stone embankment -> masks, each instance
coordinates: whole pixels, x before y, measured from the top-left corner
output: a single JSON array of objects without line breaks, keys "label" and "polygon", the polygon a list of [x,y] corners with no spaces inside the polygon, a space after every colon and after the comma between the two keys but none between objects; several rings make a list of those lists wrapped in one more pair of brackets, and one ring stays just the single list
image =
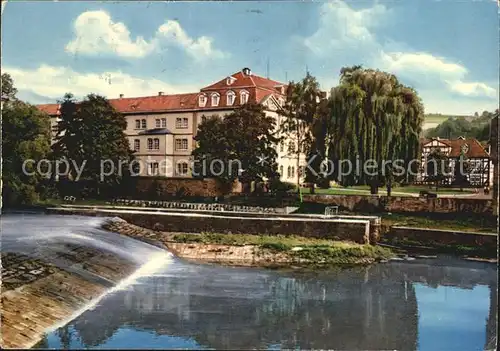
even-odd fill
[{"label": "stone embankment", "polygon": [[186,260],[191,261],[211,263],[219,263],[228,265],[243,266],[265,266],[288,265],[294,262],[294,259],[285,253],[275,253],[260,249],[255,245],[246,245],[240,246],[213,244],[187,243],[180,243],[173,241],[174,236],[181,233],[164,232],[151,230],[131,224],[119,218],[114,218],[105,222],[102,227],[107,230],[131,237],[154,245],[166,248],[175,255]]},{"label": "stone embankment", "polygon": [[[62,257],[35,258],[15,253],[2,253],[2,261],[1,272],[2,280],[1,303],[1,348],[30,348],[41,340],[48,329],[72,319],[74,315],[97,299],[111,287],[132,273],[137,267],[130,262],[99,250],[86,247],[68,246],[68,252]],[[63,259],[70,264],[63,269],[49,262],[57,261]]]},{"label": "stone embankment", "polygon": [[[369,264],[384,260],[393,256],[389,250],[370,245],[362,245],[352,242],[342,242],[325,240],[321,242],[316,239],[310,239],[302,237],[304,241],[292,247],[286,242],[291,238],[286,236],[235,235],[239,238],[247,238],[243,241],[220,244],[217,240],[202,241],[194,240],[183,241],[187,239],[202,239],[212,235],[221,238],[227,238],[226,234],[215,234],[168,232],[160,231],[163,229],[153,230],[138,226],[116,217],[108,220],[103,225],[103,229],[115,232],[159,246],[165,247],[175,255],[181,258],[191,261],[240,266],[254,266],[267,267],[272,266],[293,267],[317,265],[356,264]],[[256,239],[267,238],[272,240],[266,244]]]}]

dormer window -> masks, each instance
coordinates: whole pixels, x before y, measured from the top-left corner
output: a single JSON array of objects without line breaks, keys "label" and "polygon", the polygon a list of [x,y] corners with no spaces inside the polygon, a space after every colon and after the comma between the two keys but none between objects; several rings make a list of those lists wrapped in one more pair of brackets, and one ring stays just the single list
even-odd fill
[{"label": "dormer window", "polygon": [[212,98],[211,103],[211,105],[214,106],[218,106],[219,104],[220,99],[220,95],[218,93],[214,93],[213,95],[212,93],[211,100]]},{"label": "dormer window", "polygon": [[229,91],[228,93],[227,91],[227,105],[230,106],[234,104],[235,99],[236,95],[233,91]]},{"label": "dormer window", "polygon": [[231,76],[230,76],[226,78],[226,84],[228,85],[232,85],[236,80],[237,79]]},{"label": "dormer window", "polygon": [[206,103],[207,103],[207,99],[206,95],[203,94],[199,96],[199,106],[201,107],[205,107]]},{"label": "dormer window", "polygon": [[248,101],[249,97],[249,93],[246,91],[241,91],[240,94],[240,104],[246,104]]},{"label": "dormer window", "polygon": [[284,95],[285,93],[285,87],[282,85],[279,85],[275,86],[276,90],[281,94]]}]

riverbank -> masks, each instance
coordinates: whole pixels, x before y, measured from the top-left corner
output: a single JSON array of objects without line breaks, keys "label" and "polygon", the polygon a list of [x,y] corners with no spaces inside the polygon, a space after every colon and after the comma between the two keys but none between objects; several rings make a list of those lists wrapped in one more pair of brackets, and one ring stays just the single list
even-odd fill
[{"label": "riverbank", "polygon": [[395,256],[392,250],[378,246],[365,245],[344,241],[336,241],[295,236],[277,236],[242,234],[225,234],[205,233],[197,234],[154,231],[137,226],[120,219],[115,218],[105,222],[102,228],[153,244],[163,246],[180,258],[192,261],[240,266],[324,266],[340,264],[369,264],[389,259]]}]

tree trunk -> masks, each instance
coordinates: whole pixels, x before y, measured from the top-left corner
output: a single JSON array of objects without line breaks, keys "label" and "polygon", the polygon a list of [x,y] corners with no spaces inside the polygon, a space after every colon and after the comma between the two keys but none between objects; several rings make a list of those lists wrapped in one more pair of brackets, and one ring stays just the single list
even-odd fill
[{"label": "tree trunk", "polygon": [[387,196],[390,197],[391,195],[392,185],[390,177],[387,181],[387,185],[386,183],[387,189]]},{"label": "tree trunk", "polygon": [[311,183],[310,188],[310,194],[315,194],[315,184],[313,183]]},{"label": "tree trunk", "polygon": [[378,185],[376,181],[374,180],[376,179],[372,179],[370,182],[370,191],[371,195],[375,195],[378,194]]}]

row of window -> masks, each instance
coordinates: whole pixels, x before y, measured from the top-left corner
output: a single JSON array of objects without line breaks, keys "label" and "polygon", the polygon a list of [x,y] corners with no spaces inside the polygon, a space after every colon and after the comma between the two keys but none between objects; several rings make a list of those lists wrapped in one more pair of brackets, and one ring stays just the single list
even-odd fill
[{"label": "row of window", "polygon": [[[288,166],[287,171],[287,178],[294,178],[295,176],[295,167],[293,166]],[[303,176],[305,172],[305,167],[303,166],[299,166],[298,172],[298,176]],[[280,173],[283,177],[284,173],[284,168],[282,164],[280,167]]]},{"label": "row of window", "polygon": [[[188,175],[189,169],[188,163],[184,161],[183,161],[176,163],[175,174],[175,175],[182,176]],[[153,176],[160,175],[159,164],[158,162],[150,162],[148,166],[148,174]]]},{"label": "row of window", "polygon": [[[236,93],[232,91],[228,91],[226,94],[226,104],[227,106],[231,106],[235,103],[236,97]],[[211,99],[211,107],[218,106],[220,102],[220,94],[218,93],[213,93],[210,95]],[[241,91],[240,94],[240,104],[244,104],[248,102],[249,97],[249,93],[246,91]],[[199,105],[200,107],[204,107],[207,103],[208,99],[207,95],[203,94],[202,93],[199,97]]]},{"label": "row of window", "polygon": [[[180,117],[182,118],[176,118],[175,128],[180,129],[187,129],[188,127],[188,118],[184,117]],[[135,129],[147,129],[147,120],[145,119],[136,119],[135,122]],[[155,119],[155,127],[158,128],[166,128],[167,126],[167,120],[166,118],[163,118],[159,119]]]},{"label": "row of window", "polygon": [[[290,141],[288,144],[288,148],[287,152],[289,153],[293,153],[296,152],[296,144],[294,141]],[[305,153],[306,151],[305,144],[300,144],[299,147],[300,153]],[[280,144],[280,152],[284,152],[285,147],[285,143],[283,140]]]},{"label": "row of window", "polygon": [[[188,140],[187,138],[183,138],[181,139],[176,139],[175,142],[175,149],[176,151],[187,150],[188,148]],[[147,141],[147,149],[150,150],[159,150],[160,148],[160,142],[159,138],[148,138]],[[134,139],[134,151],[138,152],[139,150],[140,152],[140,139]]]}]

